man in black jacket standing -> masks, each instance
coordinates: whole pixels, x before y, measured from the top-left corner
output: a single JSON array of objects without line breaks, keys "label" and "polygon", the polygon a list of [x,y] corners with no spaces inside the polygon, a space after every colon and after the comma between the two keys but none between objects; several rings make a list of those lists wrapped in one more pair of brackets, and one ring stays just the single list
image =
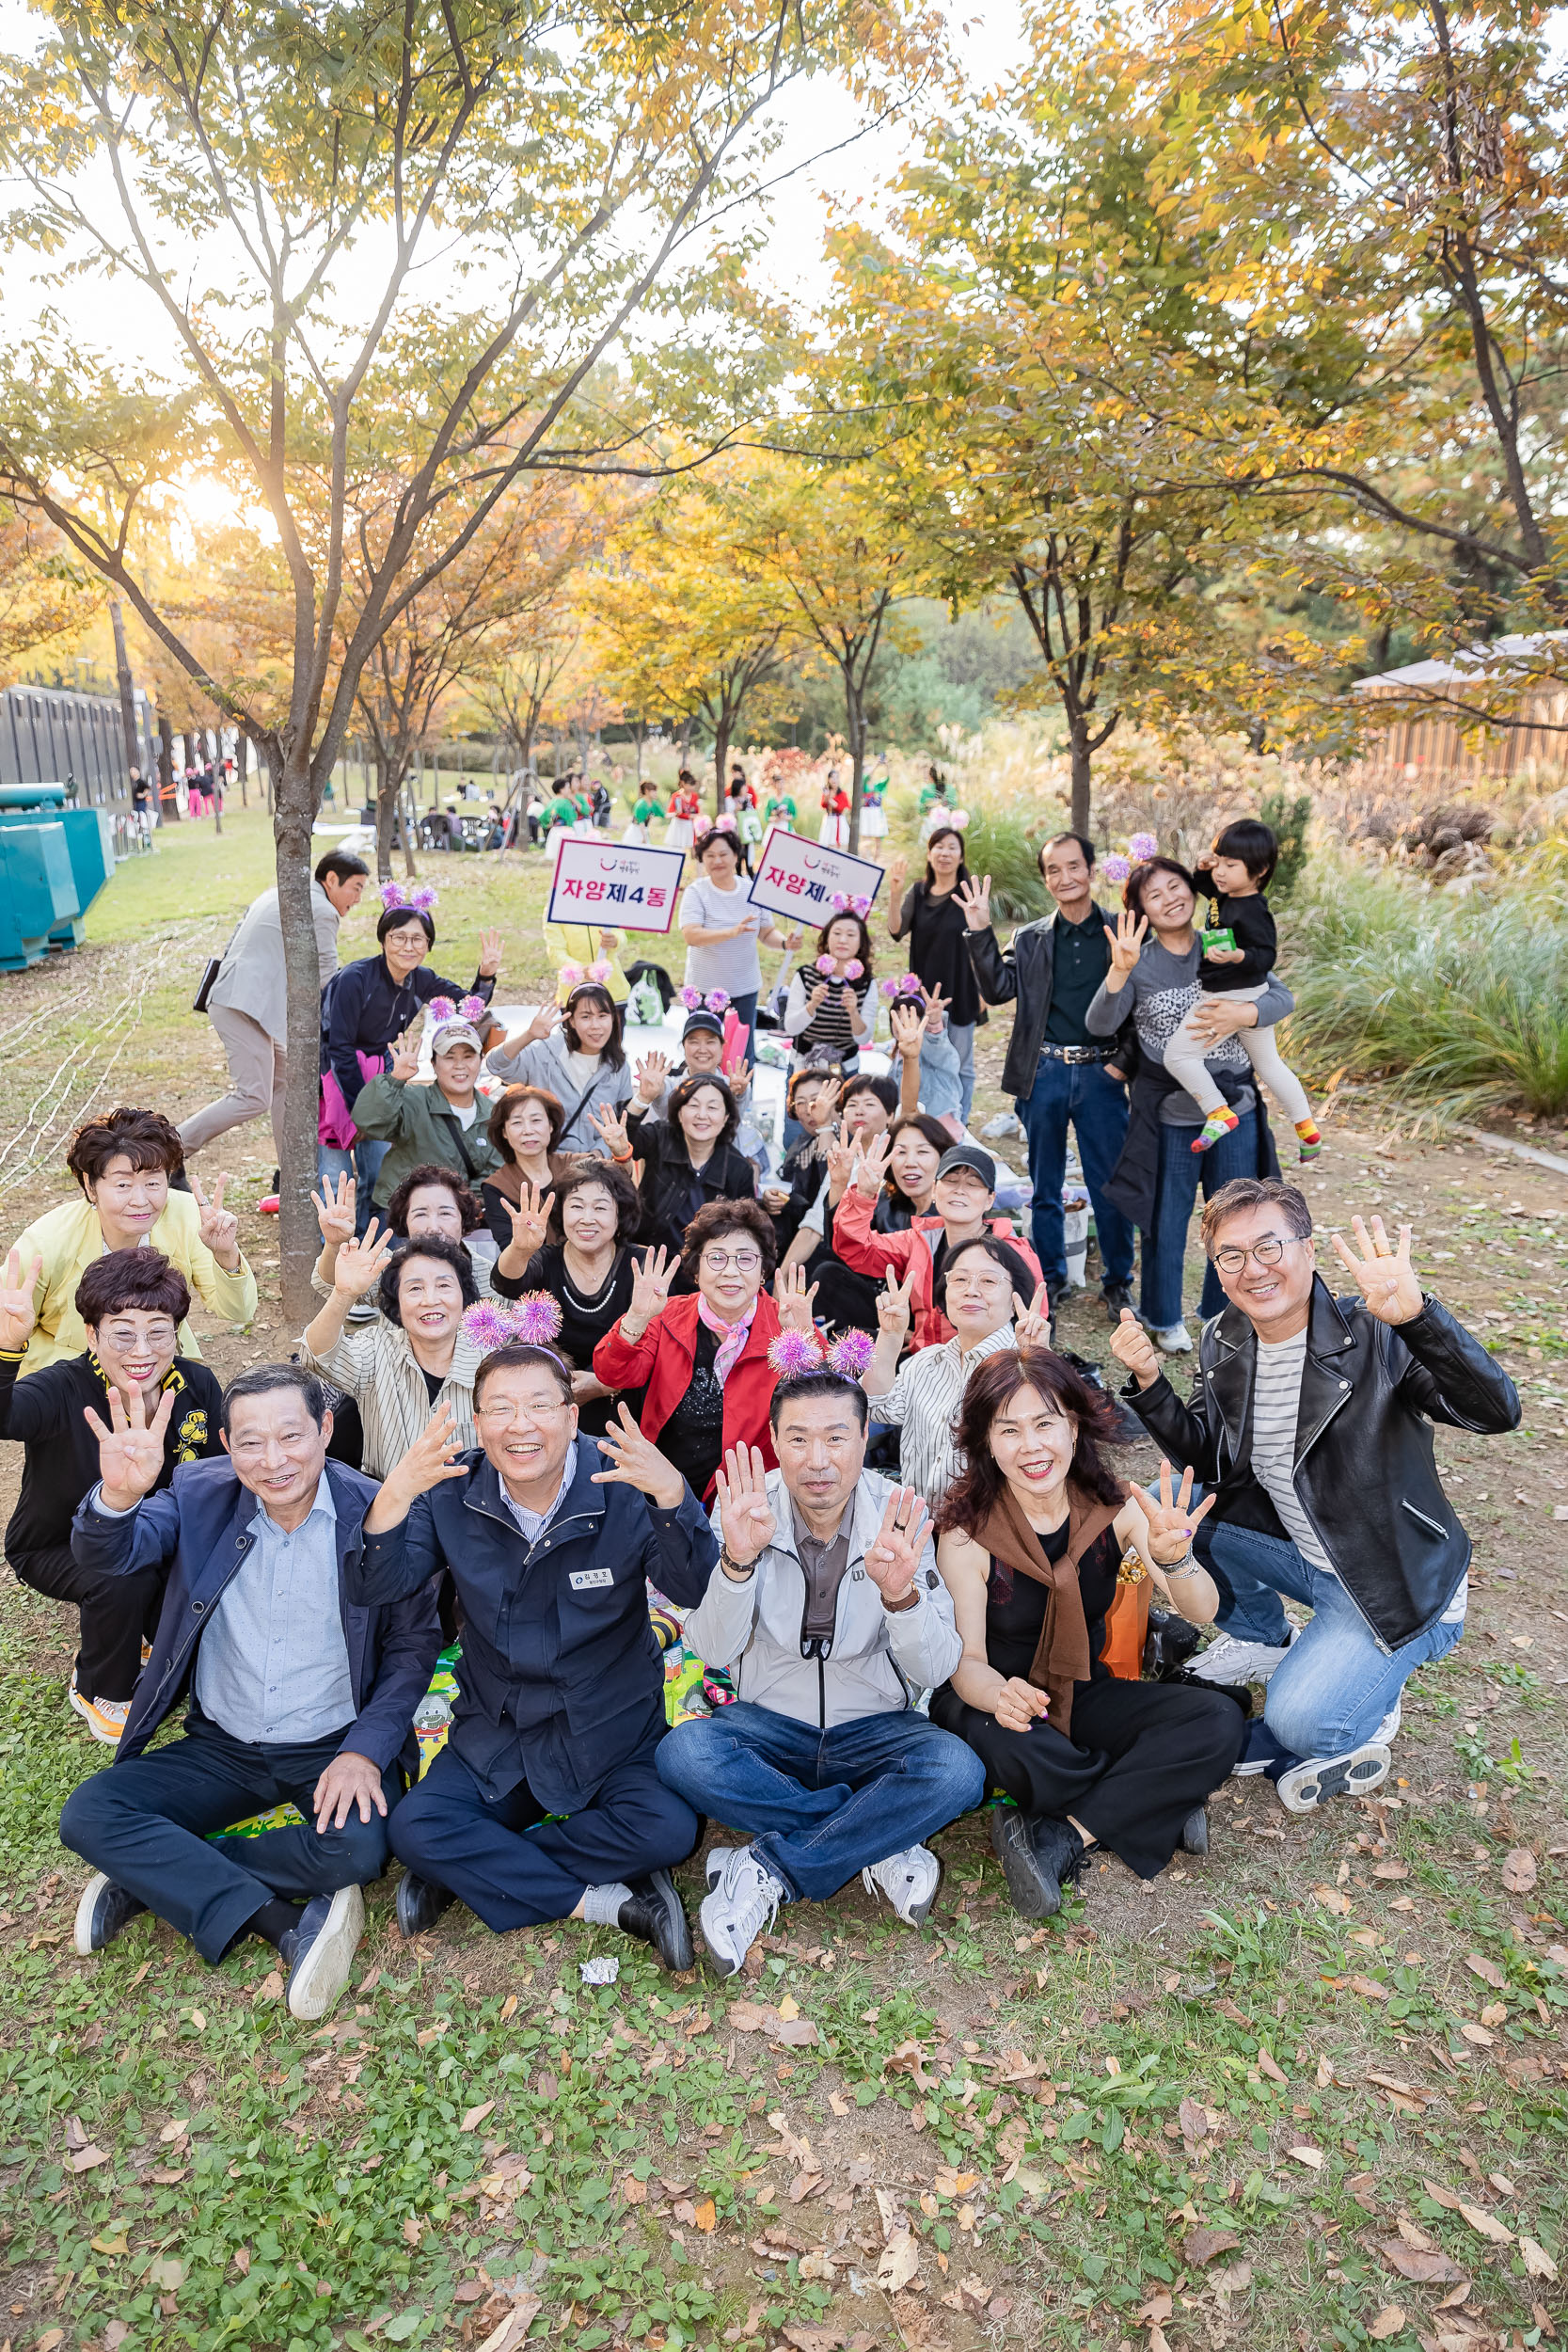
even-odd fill
[{"label": "man in black jacket standing", "polygon": [[[1237,1768],[1274,1777],[1286,1808],[1303,1813],[1332,1794],[1364,1794],[1386,1778],[1405,1679],[1456,1645],[1464,1629],[1471,1544],[1442,1487],[1433,1454],[1433,1422],[1495,1435],[1517,1426],[1521,1406],[1512,1381],[1481,1345],[1420,1284],[1411,1264],[1409,1226],[1391,1243],[1380,1219],[1353,1218],[1355,1251],[1334,1234],[1335,1250],[1360,1295],[1335,1299],[1315,1271],[1311,1213],[1300,1190],[1276,1181],[1243,1178],[1220,1188],[1206,1207],[1201,1232],[1230,1305],[1204,1327],[1190,1404],[1176,1397],[1145,1329],[1124,1314],[1112,1349],[1133,1376],[1125,1395],[1159,1446],[1217,1489],[1217,1505],[1197,1541],[1221,1594],[1221,1637],[1197,1665],[1207,1679],[1267,1681],[1267,1699]],[[1291,1639],[1282,1596],[1310,1607],[1311,1621]]]},{"label": "man in black jacket standing", "polygon": [[1033,1187],[1032,1239],[1053,1303],[1068,1285],[1062,1198],[1069,1125],[1075,1133],[1085,1179],[1094,1209],[1104,1301],[1111,1320],[1132,1306],[1134,1229],[1105,1191],[1126,1136],[1129,1114],[1124,1071],[1115,1065],[1119,1041],[1088,1035],[1086,1010],[1107,975],[1115,919],[1093,897],[1094,845],[1085,836],[1068,833],[1045,843],[1039,853],[1040,872],[1056,907],[1055,914],[1021,927],[1004,954],[990,922],[990,877],[960,885],[958,895],[969,926],[967,943],[980,993],[992,1006],[1015,1001],[1017,1009],[1003,1077],[1026,1134]]}]

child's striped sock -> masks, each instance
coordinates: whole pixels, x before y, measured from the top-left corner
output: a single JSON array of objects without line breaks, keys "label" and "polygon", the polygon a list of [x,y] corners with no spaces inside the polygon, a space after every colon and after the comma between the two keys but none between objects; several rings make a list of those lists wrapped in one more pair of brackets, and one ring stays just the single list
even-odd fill
[{"label": "child's striped sock", "polygon": [[1304,1162],[1316,1157],[1321,1151],[1323,1139],[1314,1120],[1309,1117],[1294,1123],[1300,1146],[1300,1159]]},{"label": "child's striped sock", "polygon": [[1227,1105],[1209,1116],[1199,1135],[1191,1147],[1195,1153],[1205,1152],[1224,1136],[1236,1129],[1239,1124],[1238,1115]]}]

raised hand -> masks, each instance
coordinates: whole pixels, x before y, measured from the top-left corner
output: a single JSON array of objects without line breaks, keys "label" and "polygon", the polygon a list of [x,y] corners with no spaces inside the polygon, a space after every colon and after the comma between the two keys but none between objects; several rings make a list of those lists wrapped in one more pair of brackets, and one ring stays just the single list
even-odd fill
[{"label": "raised hand", "polygon": [[1149,1387],[1163,1375],[1158,1353],[1148,1332],[1131,1309],[1123,1308],[1110,1342],[1112,1353],[1133,1377],[1141,1390]]},{"label": "raised hand", "polygon": [[234,1272],[239,1268],[241,1255],[238,1243],[238,1219],[234,1213],[224,1208],[224,1194],[228,1180],[227,1173],[220,1174],[210,1200],[204,1193],[199,1179],[193,1173],[189,1178],[192,1195],[199,1210],[198,1236],[224,1271]]},{"label": "raised hand", "polygon": [[502,934],[498,929],[482,930],[478,970],[481,977],[492,977],[499,972],[502,952]]},{"label": "raised hand", "polygon": [[733,1097],[737,1104],[741,1102],[749,1089],[752,1080],[752,1068],[743,1062],[738,1069],[728,1074],[727,1080]]},{"label": "raised hand", "polygon": [[635,1260],[631,1301],[622,1319],[623,1336],[635,1341],[664,1307],[679,1266],[679,1256],[668,1252],[661,1244],[657,1249],[646,1250],[640,1262]]},{"label": "raised hand", "polygon": [[766,1493],[766,1473],[761,1450],[740,1446],[726,1450],[723,1468],[716,1475],[716,1492],[721,1513],[721,1526],[725,1552],[736,1566],[747,1566],[755,1560],[771,1541],[777,1524]]},{"label": "raised hand", "polygon": [[561,1020],[561,1009],[552,999],[541,1004],[531,1021],[525,1029],[509,1035],[504,1041],[503,1051],[510,1057],[532,1042],[541,1041],[552,1032]]},{"label": "raised hand", "polygon": [[950,1009],[950,1000],[944,998],[941,986],[937,985],[930,989],[927,997],[925,1015],[925,1025],[927,1032],[933,1035],[942,1035],[946,1016]]},{"label": "raised hand", "polygon": [[831,1197],[838,1197],[847,1189],[850,1181],[858,1145],[850,1139],[847,1118],[841,1120],[836,1132],[831,1132],[826,1150],[826,1161]]},{"label": "raised hand", "polygon": [[321,1180],[321,1193],[312,1197],[324,1243],[337,1249],[355,1239],[356,1214],[356,1184],[353,1177],[340,1172],[334,1189],[330,1180],[324,1176]]},{"label": "raised hand", "polygon": [[550,1209],[554,1197],[552,1188],[533,1184],[524,1178],[520,1184],[518,1204],[505,1202],[512,1223],[512,1235],[506,1249],[521,1252],[525,1263],[545,1244]]},{"label": "raised hand", "polygon": [[956,895],[969,928],[977,931],[989,929],[991,921],[990,904],[991,884],[990,876],[978,879],[972,878],[958,886]]},{"label": "raised hand", "polygon": [[395,1080],[405,1084],[415,1079],[418,1073],[419,1060],[418,1051],[412,1041],[410,1033],[406,1032],[395,1041],[392,1050],[392,1061],[388,1074]]},{"label": "raised hand", "polygon": [[1195,1472],[1190,1465],[1184,1471],[1180,1488],[1173,1502],[1170,1463],[1163,1458],[1160,1465],[1160,1501],[1155,1504],[1146,1494],[1139,1501],[1148,1526],[1148,1557],[1163,1566],[1183,1560],[1191,1548],[1191,1537],[1197,1523],[1212,1507],[1218,1496],[1212,1489],[1195,1509],[1189,1503]]},{"label": "raised hand", "polygon": [[783,1328],[808,1335],[813,1329],[812,1309],[818,1286],[815,1283],[807,1290],[804,1280],[804,1268],[798,1264],[781,1266],[774,1279],[773,1295]]},{"label": "raised hand", "polygon": [[637,1089],[641,1100],[650,1104],[659,1102],[671,1067],[669,1057],[661,1051],[652,1051],[636,1064]]},{"label": "raised hand", "polygon": [[450,1402],[441,1404],[389,1473],[382,1492],[408,1502],[445,1482],[467,1475],[467,1465],[451,1458],[462,1450],[454,1430],[454,1409]]},{"label": "raised hand", "polygon": [[899,1601],[911,1586],[925,1540],[928,1517],[925,1504],[913,1487],[895,1488],[886,1503],[879,1531],[865,1552],[865,1570],[887,1600]]},{"label": "raised hand", "polygon": [[1130,909],[1118,911],[1115,932],[1108,925],[1102,927],[1110,947],[1111,962],[1108,982],[1110,993],[1117,993],[1140,961],[1141,949],[1148,929],[1147,917],[1134,915]]},{"label": "raised hand", "polygon": [[913,1279],[913,1264],[906,1270],[905,1281],[900,1285],[895,1268],[890,1265],[885,1274],[885,1289],[877,1295],[877,1309],[879,1331],[882,1336],[901,1340],[911,1326]]},{"label": "raised hand", "polygon": [[912,1003],[895,1003],[890,1008],[889,1022],[894,1043],[899,1056],[906,1059],[918,1059],[926,1026],[926,1014],[921,1007]]},{"label": "raised hand", "polygon": [[34,1296],[42,1263],[41,1255],[34,1254],[24,1279],[19,1251],[14,1248],[8,1252],[3,1286],[0,1290],[0,1348],[8,1353],[18,1353],[25,1347],[36,1322]]},{"label": "raised hand", "polygon": [[1002,1728],[1021,1734],[1026,1732],[1037,1719],[1045,1717],[1049,1708],[1048,1693],[1022,1677],[1014,1677],[1004,1681],[997,1694],[994,1711],[995,1720]]},{"label": "raised hand", "polygon": [[84,1407],[84,1417],[99,1440],[100,1474],[103,1502],[113,1512],[133,1509],[154,1487],[164,1464],[165,1438],[176,1393],[172,1389],[164,1391],[150,1423],[147,1422],[144,1397],[138,1389],[132,1393],[129,1414],[118,1389],[112,1386],[106,1391],[111,1423],[106,1427],[93,1407]]},{"label": "raised hand", "polygon": [[1374,1215],[1369,1227],[1359,1215],[1352,1218],[1352,1231],[1360,1251],[1359,1258],[1347,1247],[1338,1232],[1331,1236],[1338,1260],[1356,1282],[1368,1311],[1389,1327],[1406,1323],[1420,1311],[1424,1300],[1421,1286],[1410,1262],[1412,1226],[1401,1224],[1398,1249],[1389,1242],[1382,1218]]},{"label": "raised hand", "polygon": [[866,1137],[863,1133],[856,1142],[851,1168],[851,1181],[858,1189],[875,1198],[881,1188],[891,1157],[892,1142],[886,1133]]},{"label": "raised hand", "polygon": [[333,1272],[334,1291],[350,1300],[367,1295],[379,1279],[392,1252],[393,1237],[389,1232],[378,1234],[378,1219],[372,1217],[363,1240],[352,1239],[340,1247]]},{"label": "raised hand", "polygon": [[612,1467],[592,1475],[591,1484],[627,1484],[647,1495],[657,1504],[665,1509],[678,1509],[685,1490],[684,1477],[640,1430],[624,1402],[618,1408],[620,1427],[610,1424],[596,1444]]},{"label": "raised hand", "polygon": [[1013,1295],[1015,1346],[1020,1349],[1034,1347],[1048,1349],[1052,1346],[1050,1300],[1047,1286],[1043,1282],[1037,1286],[1027,1308],[1016,1291]]},{"label": "raised hand", "polygon": [[604,1142],[610,1159],[625,1161],[631,1156],[631,1144],[625,1118],[610,1104],[592,1109],[588,1114],[588,1122]]}]

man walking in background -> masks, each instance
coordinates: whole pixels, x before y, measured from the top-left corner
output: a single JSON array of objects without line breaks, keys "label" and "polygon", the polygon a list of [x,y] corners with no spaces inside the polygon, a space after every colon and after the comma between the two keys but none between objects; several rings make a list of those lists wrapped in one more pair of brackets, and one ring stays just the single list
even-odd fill
[{"label": "man walking in background", "polygon": [[[279,1160],[286,1071],[286,969],[277,893],[275,885],[253,901],[230,942],[207,999],[207,1012],[223,1043],[233,1083],[230,1093],[182,1122],[178,1132],[187,1156],[194,1153],[235,1126],[269,1115]],[[370,876],[367,865],[357,857],[340,850],[324,855],[314,870],[311,898],[321,983],[323,987],[338,968],[338,934],[341,918],[357,904]]]}]

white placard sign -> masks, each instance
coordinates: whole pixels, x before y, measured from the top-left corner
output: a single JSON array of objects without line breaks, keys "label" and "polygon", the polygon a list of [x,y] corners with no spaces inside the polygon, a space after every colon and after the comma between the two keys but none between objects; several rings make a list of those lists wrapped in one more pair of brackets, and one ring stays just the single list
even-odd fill
[{"label": "white placard sign", "polygon": [[623,845],[568,834],[561,839],[546,916],[547,923],[602,924],[605,928],[668,934],[675,913],[685,858],[683,850]]},{"label": "white placard sign", "polygon": [[756,871],[748,893],[752,904],[818,928],[832,919],[834,895],[862,896],[874,901],[885,869],[868,860],[799,835],[777,825],[769,830],[756,856]]}]

